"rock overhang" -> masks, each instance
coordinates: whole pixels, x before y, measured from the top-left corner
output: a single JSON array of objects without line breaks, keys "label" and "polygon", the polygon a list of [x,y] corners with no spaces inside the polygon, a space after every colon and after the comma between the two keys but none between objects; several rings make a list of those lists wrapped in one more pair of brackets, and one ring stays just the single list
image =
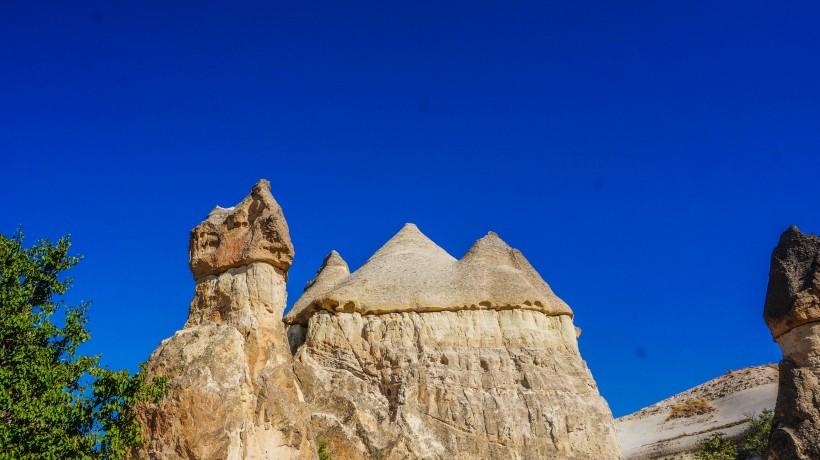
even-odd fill
[{"label": "rock overhang", "polygon": [[764,319],[771,331],[773,338],[777,339],[788,331],[805,324],[820,321],[820,236],[803,233],[795,226],[790,226],[781,236],[778,244],[772,254],[769,280],[764,309]]},{"label": "rock overhang", "polygon": [[249,195],[238,204],[229,208],[222,208],[218,206],[211,211],[206,219],[191,230],[189,248],[189,265],[195,280],[222,273],[229,269],[255,262],[265,262],[282,269],[286,274],[295,256],[288,227],[281,208],[271,194],[269,181],[261,179],[254,186]]}]

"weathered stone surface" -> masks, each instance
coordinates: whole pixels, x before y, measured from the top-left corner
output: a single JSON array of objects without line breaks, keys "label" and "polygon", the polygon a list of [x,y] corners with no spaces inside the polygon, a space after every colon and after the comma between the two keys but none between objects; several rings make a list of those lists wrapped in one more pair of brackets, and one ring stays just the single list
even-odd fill
[{"label": "weathered stone surface", "polygon": [[803,234],[794,226],[785,231],[772,255],[770,278],[764,311],[764,317],[782,351],[783,359],[780,364],[779,388],[768,455],[768,459],[820,459],[820,300],[820,236]]},{"label": "weathered stone surface", "polygon": [[227,269],[246,265],[255,261],[267,262],[281,269],[286,273],[292,262],[294,255],[287,224],[280,208],[270,192],[270,183],[265,180],[260,180],[245,199],[234,207],[228,208],[215,207],[206,219],[192,230],[189,247],[190,268],[196,280],[206,276],[220,273]]},{"label": "weathered stone surface", "polygon": [[771,262],[769,282],[764,310],[764,318],[775,339],[792,328],[811,322],[820,321],[820,236],[803,234],[797,227],[792,226],[781,235],[780,242],[773,252]]},{"label": "weathered stone surface", "polygon": [[313,413],[312,423],[318,439],[333,437],[333,447],[362,452],[363,459],[401,459],[412,458],[439,459],[463,458],[506,459],[563,458],[568,459],[620,459],[610,411],[578,351],[571,319],[567,315],[549,316],[539,312],[516,309],[499,311],[490,310],[398,313],[377,315],[319,313],[310,318],[306,342],[296,355],[295,369],[307,401]]},{"label": "weathered stone surface", "polygon": [[[296,351],[294,368],[312,415],[311,422],[317,440],[329,440],[334,451],[357,452],[349,458],[378,459],[536,459],[621,459],[610,412],[578,350],[571,310],[551,290],[521,254],[492,234],[478,241],[459,262],[409,224],[381,248],[363,267],[347,277],[346,269],[326,278],[338,280],[336,287],[309,285],[296,313],[286,318],[300,338],[291,342]],[[320,281],[328,267],[326,262],[316,277]]]},{"label": "weathered stone surface", "polygon": [[768,460],[820,459],[820,321],[799,326],[781,335],[777,341],[783,353],[783,359],[780,363],[779,387],[770,442]]},{"label": "weathered stone surface", "polygon": [[572,316],[572,311],[561,299],[557,297],[520,252],[510,247],[492,232],[476,242],[461,260],[456,260],[419,231],[415,225],[407,224],[382,247],[356,272],[344,278],[335,286],[318,295],[313,295],[313,309],[322,309],[333,312],[357,312],[363,314],[375,314],[406,311],[435,311],[471,309],[509,309],[516,308],[540,311],[549,315],[560,314]]},{"label": "weathered stone surface", "polygon": [[347,279],[350,274],[348,265],[341,257],[337,251],[333,250],[325,258],[322,264],[313,279],[308,282],[301,297],[296,302],[291,309],[284,317],[284,321],[289,324],[299,324],[306,325],[310,316],[315,313],[319,306],[316,301],[334,287]]},{"label": "weathered stone surface", "polygon": [[[208,255],[192,250],[192,271],[207,265],[208,270],[199,272],[188,319],[183,330],[163,342],[148,360],[149,373],[169,377],[169,393],[158,406],[148,406],[140,415],[149,443],[141,454],[151,459],[310,459],[316,456],[303,399],[293,375],[290,352],[281,318],[286,302],[285,269],[274,263],[283,261],[281,248],[266,237],[259,238],[259,229],[275,229],[279,242],[290,242],[281,212],[272,199],[266,182],[259,182],[248,197],[224,219],[234,219],[234,228],[226,228]],[[200,247],[193,242],[202,234],[195,230],[192,234],[192,248]],[[231,247],[223,252],[220,243],[227,244]]]},{"label": "weathered stone surface", "polygon": [[[778,388],[778,366],[765,365],[751,367],[729,372],[721,376],[633,413],[616,419],[616,427],[619,443],[626,460],[693,460],[703,440],[718,432],[724,433],[730,439],[739,440],[748,428],[750,418],[759,414],[765,409],[774,410]],[[672,406],[696,399],[707,401],[714,410],[707,413],[671,419]]]},{"label": "weathered stone surface", "polygon": [[151,459],[316,459],[318,444],[328,442],[334,459],[621,459],[610,412],[578,350],[572,311],[547,285],[524,257],[491,233],[477,242],[460,261],[455,259],[409,224],[353,274],[338,254],[331,252],[290,313],[282,320],[286,299],[285,280],[293,255],[286,224],[266,181],[260,181],[246,199],[231,209],[216,208],[191,234],[190,266],[197,283],[185,328],[161,344],[148,360],[148,372],[169,377],[169,395],[157,406],[146,406],[140,415],[150,442],[140,454]]}]

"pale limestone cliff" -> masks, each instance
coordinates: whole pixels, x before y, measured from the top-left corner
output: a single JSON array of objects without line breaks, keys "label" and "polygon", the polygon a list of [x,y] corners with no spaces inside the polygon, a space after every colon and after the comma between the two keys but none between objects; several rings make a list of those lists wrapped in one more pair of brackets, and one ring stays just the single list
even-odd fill
[{"label": "pale limestone cliff", "polygon": [[311,414],[311,424],[317,439],[329,441],[332,449],[344,458],[371,459],[620,459],[611,414],[578,350],[571,309],[559,299],[521,254],[492,234],[478,241],[460,261],[455,259],[409,224],[352,275],[338,254],[331,254],[285,320],[290,324],[292,347],[296,351],[294,368]]},{"label": "pale limestone cliff", "polygon": [[764,318],[783,354],[783,359],[780,364],[779,388],[768,455],[769,460],[820,459],[820,236],[803,234],[795,227],[791,227],[782,234],[778,245],[772,253],[769,283],[764,311]]},{"label": "pale limestone cliff", "polygon": [[149,442],[141,455],[153,459],[310,459],[316,456],[302,397],[292,371],[291,358],[281,317],[286,301],[285,279],[293,253],[282,212],[271,195],[267,181],[260,181],[245,200],[235,207],[227,209],[217,208],[192,232],[190,250],[191,268],[197,281],[188,319],[183,330],[163,342],[148,360],[148,372],[169,378],[169,392],[159,406],[148,406],[140,415]]}]

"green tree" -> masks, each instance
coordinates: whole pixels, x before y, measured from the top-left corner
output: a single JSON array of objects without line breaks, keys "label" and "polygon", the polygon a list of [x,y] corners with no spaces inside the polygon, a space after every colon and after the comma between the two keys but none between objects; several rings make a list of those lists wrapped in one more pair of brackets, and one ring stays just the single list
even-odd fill
[{"label": "green tree", "polygon": [[735,460],[738,455],[738,450],[735,444],[725,437],[724,433],[716,433],[702,441],[701,450],[695,454],[695,460]]},{"label": "green tree", "polygon": [[0,459],[120,459],[126,457],[143,443],[134,407],[143,402],[158,402],[165,391],[165,380],[154,378],[149,384],[140,364],[140,372],[131,376],[127,370],[115,371],[102,368],[98,363],[100,357],[79,355],[76,348],[91,337],[86,327],[88,302],[67,306],[61,296],[71,287],[72,279],[61,274],[77,264],[80,258],[68,254],[70,242],[68,235],[55,243],[46,240],[35,243],[31,248],[23,247],[23,233],[18,230],[12,237],[0,234]]},{"label": "green tree", "polygon": [[770,409],[763,409],[759,415],[751,419],[749,427],[744,433],[743,441],[740,450],[740,458],[744,459],[764,455],[768,446],[772,423],[773,413]]}]

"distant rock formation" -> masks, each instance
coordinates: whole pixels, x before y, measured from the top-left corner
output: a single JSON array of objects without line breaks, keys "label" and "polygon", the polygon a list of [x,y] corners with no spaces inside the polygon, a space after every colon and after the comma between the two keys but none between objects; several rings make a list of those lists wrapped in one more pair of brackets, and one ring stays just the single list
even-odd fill
[{"label": "distant rock formation", "polygon": [[148,360],[148,372],[169,377],[169,393],[158,406],[149,406],[140,416],[148,443],[141,456],[153,459],[314,459],[316,448],[309,431],[307,413],[292,370],[290,353],[281,319],[286,302],[285,279],[294,253],[281,209],[271,195],[269,182],[263,180],[256,184],[248,197],[232,209],[217,208],[191,232],[190,266],[196,280],[195,293],[184,329],[162,342]]},{"label": "distant rock formation", "polygon": [[169,377],[169,395],[158,405],[145,406],[139,416],[150,441],[140,454],[151,459],[316,459],[319,447],[329,445],[333,459],[535,459],[620,460],[611,413],[578,350],[572,311],[546,284],[522,254],[491,233],[476,242],[463,258],[457,261],[411,225],[407,225],[353,274],[337,252],[331,252],[283,322],[282,314],[286,301],[285,280],[294,254],[286,222],[266,180],[258,182],[249,196],[232,209],[217,208],[191,232],[190,266],[197,284],[185,328],[161,343],[148,360],[148,372]]},{"label": "distant rock formation", "polygon": [[780,242],[772,254],[769,283],[764,310],[764,318],[783,354],[783,359],[780,364],[779,388],[768,455],[769,460],[804,459],[820,460],[820,236],[803,234],[793,225],[781,235]]},{"label": "distant rock formation", "polygon": [[[777,366],[766,365],[751,367],[729,372],[721,376],[633,413],[616,419],[616,428],[619,441],[625,460],[681,460],[694,458],[694,453],[699,450],[701,441],[718,432],[722,432],[731,439],[737,439],[747,429],[750,417],[760,413],[765,409],[774,409],[777,394],[778,378]],[[714,409],[707,413],[672,419],[672,407],[695,400],[704,400]]]},{"label": "distant rock formation", "polygon": [[522,255],[491,233],[477,242],[460,261],[455,259],[421,233],[414,225],[408,224],[352,275],[338,253],[331,253],[285,319],[290,326],[291,345],[296,351],[294,368],[312,415],[310,420],[317,439],[329,441],[334,450],[351,459],[450,459],[459,458],[510,459],[518,458],[621,459],[610,412],[578,350],[571,309],[557,297]]}]

